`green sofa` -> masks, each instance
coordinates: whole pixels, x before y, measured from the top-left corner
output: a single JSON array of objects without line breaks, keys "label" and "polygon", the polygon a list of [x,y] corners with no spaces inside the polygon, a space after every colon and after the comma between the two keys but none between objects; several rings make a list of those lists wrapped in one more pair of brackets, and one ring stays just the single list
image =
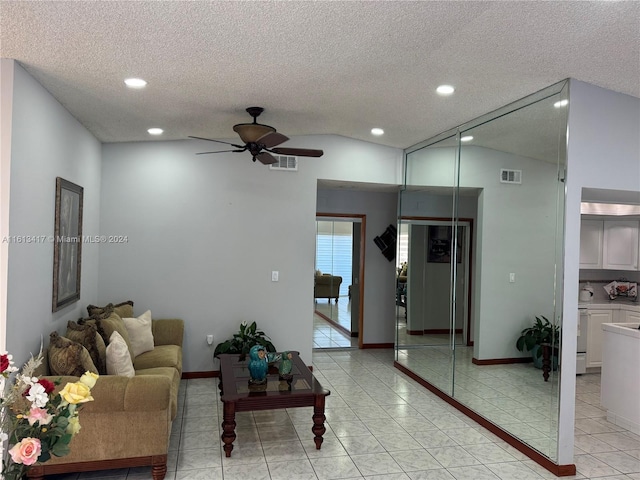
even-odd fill
[{"label": "green sofa", "polygon": [[341,276],[336,276],[329,274],[321,274],[319,275],[315,274],[314,295],[314,299],[323,298],[327,298],[328,300],[335,299],[336,304],[338,302],[340,286],[343,280]]},{"label": "green sofa", "polygon": [[[172,422],[177,415],[179,386],[182,373],[182,350],[184,323],[181,319],[154,320],[152,326],[154,348],[135,357],[133,361],[135,376],[131,377],[101,374],[92,391],[93,401],[85,404],[80,413],[81,430],[70,442],[71,453],[63,457],[53,457],[45,463],[32,466],[28,472],[28,479],[43,479],[45,475],[131,467],[150,466],[153,480],[161,480],[165,478]],[[76,382],[80,378],[75,376],[47,376],[50,381],[61,379],[58,390],[68,382]],[[45,364],[41,366],[39,374],[51,374],[45,354]]]}]

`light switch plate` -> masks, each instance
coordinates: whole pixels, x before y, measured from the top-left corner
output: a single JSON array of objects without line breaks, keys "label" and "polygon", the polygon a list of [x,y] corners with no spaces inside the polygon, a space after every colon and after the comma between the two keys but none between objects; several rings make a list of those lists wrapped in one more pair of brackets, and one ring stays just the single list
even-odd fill
[{"label": "light switch plate", "polygon": [[277,282],[279,279],[279,272],[277,271],[272,271],[271,278],[272,282]]}]

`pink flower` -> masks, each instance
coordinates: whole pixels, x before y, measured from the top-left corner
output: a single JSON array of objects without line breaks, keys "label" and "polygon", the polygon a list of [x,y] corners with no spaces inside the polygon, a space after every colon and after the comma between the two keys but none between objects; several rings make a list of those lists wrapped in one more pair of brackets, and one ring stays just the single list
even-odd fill
[{"label": "pink flower", "polygon": [[53,416],[48,413],[46,409],[42,408],[32,407],[29,413],[26,417],[30,425],[33,426],[35,422],[39,422],[39,425],[46,425],[50,423],[53,418]]},{"label": "pink flower", "polygon": [[41,451],[41,445],[40,440],[36,438],[26,437],[12,447],[9,451],[10,454],[14,463],[18,464],[31,465],[35,463],[40,455]]}]

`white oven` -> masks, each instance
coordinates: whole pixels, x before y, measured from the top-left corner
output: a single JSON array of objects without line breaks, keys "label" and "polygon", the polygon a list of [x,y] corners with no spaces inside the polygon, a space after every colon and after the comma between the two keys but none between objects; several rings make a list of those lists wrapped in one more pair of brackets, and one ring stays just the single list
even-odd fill
[{"label": "white oven", "polygon": [[578,310],[577,337],[577,353],[576,374],[581,374],[586,373],[586,362],[587,340],[588,316],[588,309],[579,307]]}]

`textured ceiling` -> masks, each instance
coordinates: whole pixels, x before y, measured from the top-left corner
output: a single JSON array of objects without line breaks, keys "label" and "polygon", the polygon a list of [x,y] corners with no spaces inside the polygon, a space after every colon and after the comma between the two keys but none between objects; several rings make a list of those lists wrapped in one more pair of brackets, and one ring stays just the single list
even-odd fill
[{"label": "textured ceiling", "polygon": [[[640,98],[640,2],[567,2],[399,1],[381,2],[165,1],[73,2],[0,1],[0,56],[17,60],[102,142],[151,140],[145,129],[156,125],[165,129],[164,139],[181,139],[190,135],[234,140],[233,124],[251,120],[243,109],[254,105],[266,107],[261,120],[289,136],[307,134],[337,134],[396,147],[407,147],[567,77],[571,77]],[[134,75],[150,82],[145,90],[125,89],[123,79]],[[456,86],[456,94],[447,98],[436,96],[435,87],[443,82]],[[385,128],[386,135],[372,138],[369,130],[375,126]]]}]

